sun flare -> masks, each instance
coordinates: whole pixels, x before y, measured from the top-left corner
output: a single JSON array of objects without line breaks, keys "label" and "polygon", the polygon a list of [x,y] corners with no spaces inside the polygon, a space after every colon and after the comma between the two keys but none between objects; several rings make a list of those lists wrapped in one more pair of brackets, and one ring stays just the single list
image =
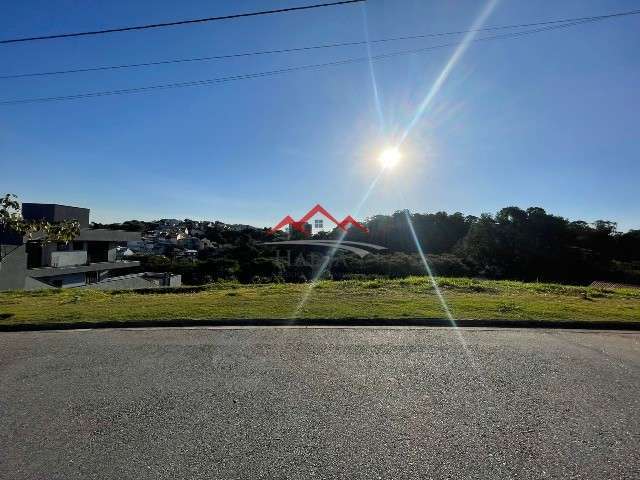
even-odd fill
[{"label": "sun flare", "polygon": [[380,154],[379,159],[380,163],[384,169],[389,169],[393,168],[398,164],[402,157],[400,151],[395,147],[388,147]]}]

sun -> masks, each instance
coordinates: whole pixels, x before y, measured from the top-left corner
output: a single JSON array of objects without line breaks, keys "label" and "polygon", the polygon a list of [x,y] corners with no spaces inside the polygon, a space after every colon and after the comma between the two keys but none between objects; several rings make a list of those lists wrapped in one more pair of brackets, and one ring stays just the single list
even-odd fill
[{"label": "sun", "polygon": [[381,153],[379,157],[379,161],[384,169],[389,169],[393,168],[398,164],[402,157],[400,152],[397,147],[388,147]]}]

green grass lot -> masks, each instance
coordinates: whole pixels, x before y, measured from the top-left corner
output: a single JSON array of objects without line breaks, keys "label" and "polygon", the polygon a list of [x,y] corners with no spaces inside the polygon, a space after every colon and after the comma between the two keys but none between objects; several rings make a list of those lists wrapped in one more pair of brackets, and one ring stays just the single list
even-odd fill
[{"label": "green grass lot", "polygon": [[[302,297],[308,292],[308,300],[298,314],[298,318],[382,318],[445,317],[442,307],[428,279],[421,276],[394,280],[379,280],[321,281],[313,288],[308,284],[267,284],[245,285],[227,282],[198,287],[158,290],[113,292],[84,289],[50,290],[34,292],[0,292],[0,325],[145,320],[260,318],[293,318]],[[480,280],[461,278],[441,278],[437,281],[455,319],[508,319],[535,320],[640,321],[640,290],[622,289],[608,290],[552,284]]]}]

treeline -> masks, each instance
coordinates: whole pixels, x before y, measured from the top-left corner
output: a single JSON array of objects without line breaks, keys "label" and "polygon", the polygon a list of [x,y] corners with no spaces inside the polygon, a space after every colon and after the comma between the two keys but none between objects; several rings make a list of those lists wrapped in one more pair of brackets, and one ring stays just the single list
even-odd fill
[{"label": "treeline", "polygon": [[[466,216],[460,213],[413,213],[398,211],[391,215],[377,215],[365,220],[368,234],[352,228],[344,239],[381,245],[388,248],[388,252],[369,255],[361,259],[354,255],[338,253],[330,264],[326,276],[338,279],[366,276],[398,277],[424,274],[424,267],[418,252],[412,229],[433,271],[443,276],[474,276],[488,278],[587,284],[595,280],[640,284],[640,229],[623,233],[616,231],[616,223],[602,220],[591,224],[581,221],[572,221],[546,212],[542,208],[534,207],[525,210],[515,207],[506,207],[494,215]],[[170,256],[143,257],[144,269],[182,273],[185,283],[204,283],[217,280],[234,278],[244,282],[267,281],[301,281],[310,279],[313,271],[307,266],[288,266],[258,243],[274,240],[265,230],[249,229],[238,232],[219,223],[205,229],[204,236],[216,244],[216,248],[201,251],[195,260],[176,259]],[[125,227],[139,231],[154,225],[130,220]],[[341,231],[335,230],[315,238],[338,238]],[[284,238],[282,233],[274,239]]]},{"label": "treeline", "polygon": [[[483,214],[479,217],[465,216],[459,213],[412,214],[397,212],[392,215],[377,215],[365,222],[370,232],[366,234],[351,228],[346,238],[351,240],[366,241],[386,246],[392,251],[416,255],[417,247],[409,225],[410,221],[424,252],[431,255],[437,272],[445,275],[464,270],[469,275],[493,278],[587,283],[597,279],[624,282],[640,283],[640,230],[619,233],[614,222],[600,220],[592,224],[582,221],[572,221],[547,213],[543,208],[533,207],[524,210],[514,206],[501,209],[496,215]],[[368,264],[372,261],[365,258],[358,266],[362,273],[373,273],[377,269]]]}]

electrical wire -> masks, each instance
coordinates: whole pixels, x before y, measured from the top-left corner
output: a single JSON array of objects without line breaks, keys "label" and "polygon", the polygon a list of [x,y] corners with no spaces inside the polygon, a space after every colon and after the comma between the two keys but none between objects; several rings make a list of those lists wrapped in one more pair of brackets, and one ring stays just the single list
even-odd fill
[{"label": "electrical wire", "polygon": [[343,0],[334,2],[301,6],[262,11],[250,12],[220,16],[159,23],[133,26],[113,28],[100,30],[57,34],[17,38],[0,40],[0,44],[13,44],[21,42],[26,42],[46,40],[94,35],[125,32],[130,31],[160,28],[209,22],[265,15],[284,13],[335,6],[365,2],[367,0]]},{"label": "electrical wire", "polygon": [[487,27],[463,31],[433,33],[378,39],[324,44],[293,48],[267,50],[201,57],[173,59],[129,64],[111,65],[43,72],[23,73],[0,75],[0,80],[31,77],[49,76],[90,72],[97,71],[137,68],[162,65],[220,60],[243,57],[301,52],[322,49],[363,45],[369,43],[373,44],[411,40],[464,34],[474,32],[534,27],[561,24],[567,24],[584,21],[598,21],[623,16],[635,15],[640,14],[640,10],[605,15],[573,18],[539,22]]},{"label": "electrical wire", "polygon": [[[73,100],[106,96],[140,93],[149,91],[221,84],[235,81],[275,76],[300,71],[316,70],[329,67],[365,62],[382,60],[407,55],[423,53],[442,48],[457,46],[460,43],[449,43],[415,49],[388,53],[372,56],[358,57],[322,63],[290,67],[274,70],[207,79],[122,89],[105,91],[83,93],[72,95],[17,99],[0,101],[0,106]],[[518,32],[514,32],[475,39],[473,43],[477,42],[516,38],[546,31],[562,29],[578,25],[597,22],[599,19],[588,19],[564,24],[554,25]]]}]

